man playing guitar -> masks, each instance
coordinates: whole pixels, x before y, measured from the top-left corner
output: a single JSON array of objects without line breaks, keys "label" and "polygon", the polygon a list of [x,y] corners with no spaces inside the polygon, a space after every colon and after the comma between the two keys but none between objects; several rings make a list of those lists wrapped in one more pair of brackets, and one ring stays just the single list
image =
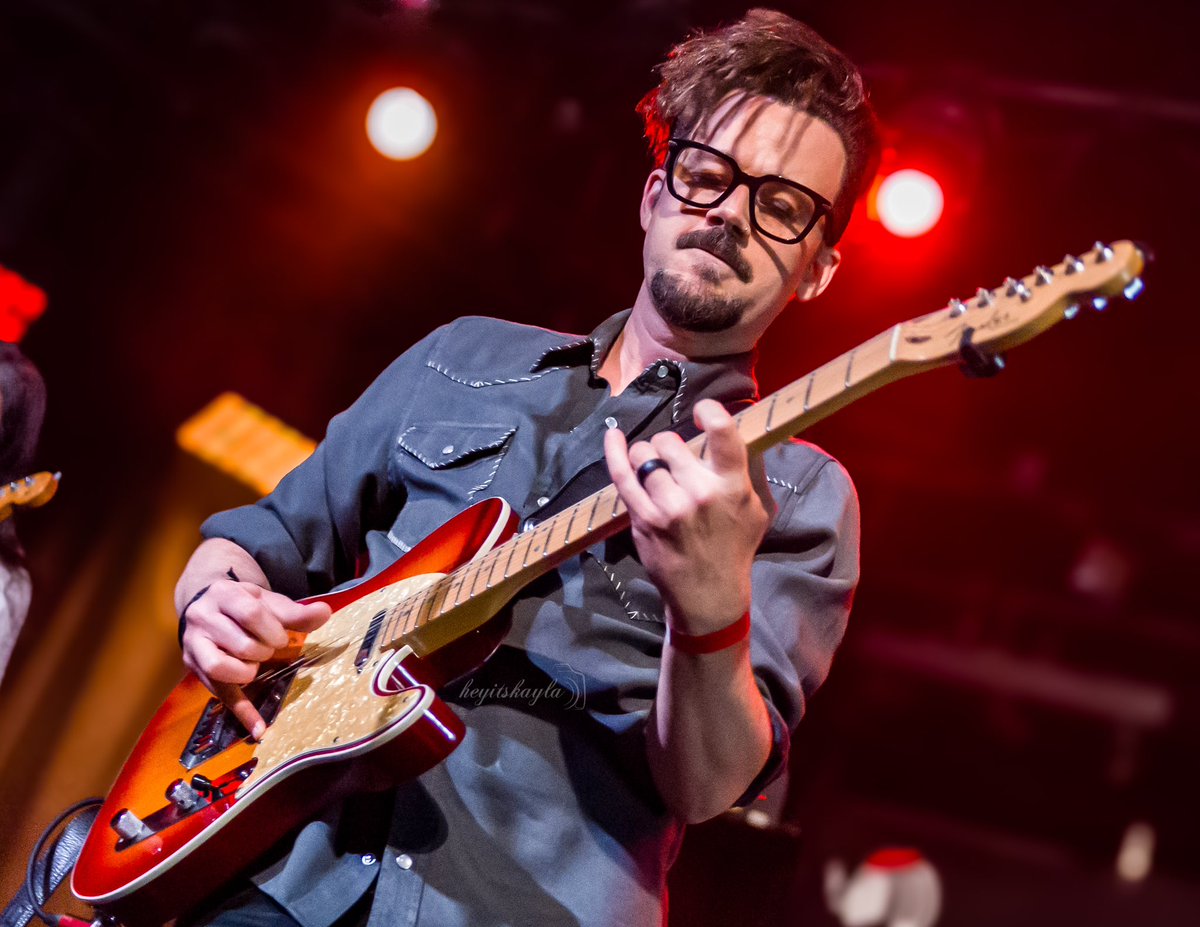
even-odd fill
[{"label": "man playing guitar", "polygon": [[[753,10],[740,23],[684,42],[660,68],[661,83],[640,105],[656,162],[641,195],[644,279],[631,308],[601,323],[589,337],[568,336],[483,318],[463,318],[430,334],[394,362],[330,427],[317,451],[259,503],[213,516],[176,589],[184,661],[257,737],[266,725],[242,689],[292,632],[311,632],[330,617],[328,605],[293,601],[379,571],[468,504],[491,495],[508,500],[530,531],[604,465],[630,513],[631,531],[594,546],[528,586],[510,605],[513,630],[486,665],[441,692],[467,727],[465,742],[443,763],[392,793],[334,804],[231,893],[188,918],[188,923],[305,925],[656,924],[665,917],[664,880],[686,823],[705,820],[755,796],[786,759],[789,737],[841,640],[857,575],[858,518],[854,490],[842,467],[811,444],[790,443],[750,460],[727,409],[754,400],[753,349],[786,306],[821,294],[839,265],[836,243],[872,170],[877,145],[873,117],[855,67],[811,30],[782,14]],[[702,460],[683,444],[697,428],[708,437]]]}]

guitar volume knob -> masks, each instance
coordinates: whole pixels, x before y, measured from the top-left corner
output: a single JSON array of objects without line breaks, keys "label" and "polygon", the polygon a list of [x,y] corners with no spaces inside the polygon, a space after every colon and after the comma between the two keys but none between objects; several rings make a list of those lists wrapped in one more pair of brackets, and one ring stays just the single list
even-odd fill
[{"label": "guitar volume knob", "polygon": [[133,841],[148,836],[152,833],[145,823],[138,816],[128,809],[124,809],[116,814],[111,823],[113,830],[123,839]]},{"label": "guitar volume knob", "polygon": [[192,810],[195,806],[201,802],[201,795],[197,790],[181,779],[177,779],[166,789],[166,798],[179,810],[185,812]]}]

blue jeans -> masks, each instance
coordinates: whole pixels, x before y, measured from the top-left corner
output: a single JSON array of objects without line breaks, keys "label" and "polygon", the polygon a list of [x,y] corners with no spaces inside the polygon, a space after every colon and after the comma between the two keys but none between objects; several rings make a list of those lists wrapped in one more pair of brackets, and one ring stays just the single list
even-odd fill
[{"label": "blue jeans", "polygon": [[[177,921],[178,927],[302,927],[297,921],[272,899],[253,885],[232,896],[215,907],[198,914],[184,916]],[[331,926],[333,927],[364,927],[368,917],[373,893],[369,892]]]}]

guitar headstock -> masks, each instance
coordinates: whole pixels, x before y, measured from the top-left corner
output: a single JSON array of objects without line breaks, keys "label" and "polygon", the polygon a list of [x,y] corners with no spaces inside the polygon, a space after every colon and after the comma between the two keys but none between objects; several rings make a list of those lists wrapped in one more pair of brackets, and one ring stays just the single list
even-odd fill
[{"label": "guitar headstock", "polygon": [[1055,266],[1040,266],[1026,278],[1008,278],[997,290],[981,290],[966,300],[952,300],[945,308],[900,324],[892,349],[892,360],[933,367],[960,359],[965,335],[969,345],[984,354],[997,354],[1029,340],[1065,318],[1072,318],[1084,304],[1101,308],[1113,297],[1136,298],[1142,287],[1139,277],[1146,259],[1138,247],[1128,240],[1106,245],[1099,243],[1080,257],[1069,255]]},{"label": "guitar headstock", "polygon": [[46,504],[54,495],[57,490],[61,474],[42,471],[22,478],[0,487],[0,522],[10,517],[14,508],[19,506],[36,507]]}]

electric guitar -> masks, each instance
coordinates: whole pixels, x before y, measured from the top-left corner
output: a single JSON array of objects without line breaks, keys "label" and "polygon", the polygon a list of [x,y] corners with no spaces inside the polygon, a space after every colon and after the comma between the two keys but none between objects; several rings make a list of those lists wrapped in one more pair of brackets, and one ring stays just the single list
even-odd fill
[{"label": "electric guitar", "polygon": [[[252,742],[223,705],[190,673],[173,691],[140,738],[93,826],[72,876],[74,895],[131,925],[156,924],[194,905],[327,803],[354,790],[381,788],[431,768],[459,744],[465,728],[435,691],[486,660],[505,636],[502,608],[524,585],[592,545],[628,527],[628,514],[611,484],[524,532],[515,535],[517,516],[502,499],[483,500],[452,519],[381,574],[350,589],[313,598],[329,602],[334,614],[327,623],[278,655],[247,690],[269,725],[260,743]],[[1122,241],[1065,260],[910,321],[897,324],[735,416],[740,433],[752,452],[780,442],[887,382],[957,362],[971,375],[991,375],[1002,367],[1000,353],[1077,314],[1081,305],[1139,292],[1144,256],[1133,243]],[[702,457],[706,441],[702,434],[688,443]]]},{"label": "electric guitar", "polygon": [[43,471],[26,476],[0,487],[0,522],[9,518],[17,507],[35,508],[44,505],[52,499],[56,492],[62,473],[51,473]]}]

